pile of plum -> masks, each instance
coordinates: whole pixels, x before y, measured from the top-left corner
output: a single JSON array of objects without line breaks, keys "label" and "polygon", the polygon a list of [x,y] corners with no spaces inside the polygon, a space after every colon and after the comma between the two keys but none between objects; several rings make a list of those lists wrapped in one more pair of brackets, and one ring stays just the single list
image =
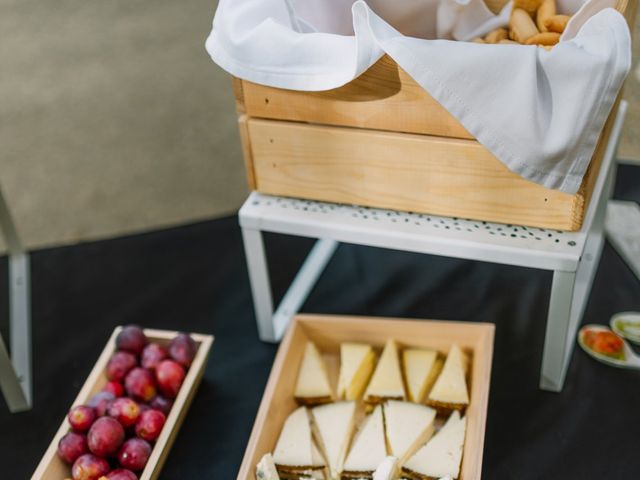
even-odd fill
[{"label": "pile of plum", "polygon": [[106,370],[108,381],[102,391],[95,394],[86,405],[75,406],[68,412],[68,421],[72,429],[60,439],[57,452],[60,458],[71,466],[72,480],[137,480],[136,472],[143,470],[151,454],[153,444],[160,434],[168,414],[184,380],[186,373],[196,354],[197,344],[187,333],[181,333],[171,340],[166,348],[157,343],[149,342],[141,328],[133,324],[123,328],[115,340],[117,350],[109,360]]}]

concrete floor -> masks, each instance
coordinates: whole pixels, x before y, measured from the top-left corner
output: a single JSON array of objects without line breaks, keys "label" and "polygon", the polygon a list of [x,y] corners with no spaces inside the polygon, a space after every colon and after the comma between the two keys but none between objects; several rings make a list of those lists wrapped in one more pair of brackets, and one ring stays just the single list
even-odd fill
[{"label": "concrete floor", "polygon": [[[215,1],[121,0],[100,1],[60,0],[50,3],[33,0],[0,0],[0,126],[0,183],[18,220],[19,232],[31,248],[125,234],[208,218],[234,211],[245,198],[246,189],[229,76],[211,62],[203,47],[215,7]],[[636,74],[629,77],[626,93],[632,104],[620,156],[640,159],[640,139],[636,133],[640,120],[640,83]]]},{"label": "concrete floor", "polygon": [[247,194],[237,131],[231,83],[228,75],[213,64],[203,48],[216,4],[207,0],[192,0],[188,2],[112,0],[108,2],[65,0],[48,3],[35,0],[0,0],[0,126],[0,181],[19,224],[20,233],[28,245],[35,247],[105,237],[182,223],[233,212]]}]

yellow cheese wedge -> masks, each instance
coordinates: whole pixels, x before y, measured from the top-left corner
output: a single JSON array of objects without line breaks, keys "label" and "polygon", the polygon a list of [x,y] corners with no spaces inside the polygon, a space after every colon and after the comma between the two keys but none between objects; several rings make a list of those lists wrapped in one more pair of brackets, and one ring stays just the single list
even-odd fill
[{"label": "yellow cheese wedge", "polygon": [[303,472],[313,472],[314,478],[325,478],[326,464],[313,439],[308,410],[303,406],[294,411],[286,420],[276,445],[273,455],[273,461],[281,478],[287,478],[291,475],[303,476]]},{"label": "yellow cheese wedge", "polygon": [[375,365],[375,354],[372,347],[366,344],[352,343],[342,343],[340,347],[340,354],[341,360],[338,389],[338,397],[348,400],[357,400],[361,398],[362,394],[368,383]]},{"label": "yellow cheese wedge", "polygon": [[453,479],[457,479],[459,475],[466,429],[466,418],[460,418],[459,412],[454,411],[446,423],[429,442],[415,453],[405,464],[402,469],[403,475],[413,479],[424,479],[439,478],[448,476]]},{"label": "yellow cheese wedge", "polygon": [[399,463],[397,458],[393,456],[387,456],[380,464],[377,468],[373,475],[373,480],[394,480],[398,477],[398,473]]},{"label": "yellow cheese wedge", "polygon": [[314,343],[309,341],[306,345],[303,358],[298,375],[294,396],[299,403],[306,405],[313,405],[331,402],[334,397],[328,376],[325,364],[317,348]]},{"label": "yellow cheese wedge", "polygon": [[429,349],[408,348],[403,351],[403,363],[407,388],[407,392],[408,400],[417,403],[422,403],[427,395],[442,368],[443,361],[440,357],[437,351]]},{"label": "yellow cheese wedge", "polygon": [[356,406],[356,402],[352,401],[344,401],[319,406],[312,409],[312,416],[314,420],[315,431],[319,440],[318,444],[322,446],[333,479],[334,478],[339,478],[348,448],[351,442],[355,426]]},{"label": "yellow cheese wedge", "polygon": [[464,410],[469,402],[469,398],[466,380],[466,373],[468,360],[462,352],[457,344],[453,344],[450,350],[441,372],[436,381],[427,399],[427,404],[442,413],[448,413],[454,410]]},{"label": "yellow cheese wedge", "polygon": [[390,400],[384,404],[384,412],[386,436],[390,454],[398,458],[400,465],[404,463],[411,455],[431,437],[434,431],[434,421],[436,417],[436,411],[432,408],[414,403]]},{"label": "yellow cheese wedge", "polygon": [[379,404],[365,420],[359,432],[356,436],[350,451],[344,464],[341,478],[371,479],[376,469],[386,456],[386,445],[384,431],[384,425],[382,408]]},{"label": "yellow cheese wedge", "polygon": [[271,454],[268,453],[263,456],[261,460],[256,467],[256,480],[281,480],[278,474]]},{"label": "yellow cheese wedge", "polygon": [[370,382],[365,392],[364,401],[370,404],[375,404],[383,402],[388,399],[404,400],[406,397],[398,353],[398,348],[396,343],[393,339],[389,339],[386,344]]}]

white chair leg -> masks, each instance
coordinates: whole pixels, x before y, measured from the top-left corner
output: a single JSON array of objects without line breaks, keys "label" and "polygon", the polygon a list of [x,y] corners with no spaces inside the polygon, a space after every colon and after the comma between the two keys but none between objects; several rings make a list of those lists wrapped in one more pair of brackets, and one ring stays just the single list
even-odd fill
[{"label": "white chair leg", "polygon": [[30,300],[30,279],[29,256],[23,247],[18,236],[11,214],[0,189],[0,228],[5,238],[9,257],[9,310],[11,357],[7,351],[5,342],[0,335],[0,387],[11,412],[18,412],[28,410],[32,407],[31,325]]},{"label": "white chair leg", "polygon": [[30,409],[32,404],[32,361],[31,338],[31,303],[30,258],[27,252],[16,255],[11,255],[9,261],[10,299],[10,337],[12,357],[12,362],[25,397],[25,402],[17,405],[13,411],[21,411]]}]

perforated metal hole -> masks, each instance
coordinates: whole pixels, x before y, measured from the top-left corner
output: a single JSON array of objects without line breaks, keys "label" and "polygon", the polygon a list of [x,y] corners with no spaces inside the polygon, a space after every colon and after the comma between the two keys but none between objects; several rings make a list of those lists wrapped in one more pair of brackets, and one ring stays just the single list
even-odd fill
[{"label": "perforated metal hole", "polygon": [[502,242],[529,244],[533,243],[545,248],[552,248],[559,245],[564,247],[575,248],[579,247],[575,233],[514,225],[493,223],[485,221],[478,221],[456,217],[444,217],[418,213],[388,210],[298,199],[261,195],[252,205],[263,206],[315,215],[331,216],[347,218],[359,222],[376,222],[378,228],[387,224],[390,228],[403,229],[411,228],[413,233],[422,233],[436,232],[440,235],[446,234],[457,237],[478,240],[495,241],[499,238]]}]

